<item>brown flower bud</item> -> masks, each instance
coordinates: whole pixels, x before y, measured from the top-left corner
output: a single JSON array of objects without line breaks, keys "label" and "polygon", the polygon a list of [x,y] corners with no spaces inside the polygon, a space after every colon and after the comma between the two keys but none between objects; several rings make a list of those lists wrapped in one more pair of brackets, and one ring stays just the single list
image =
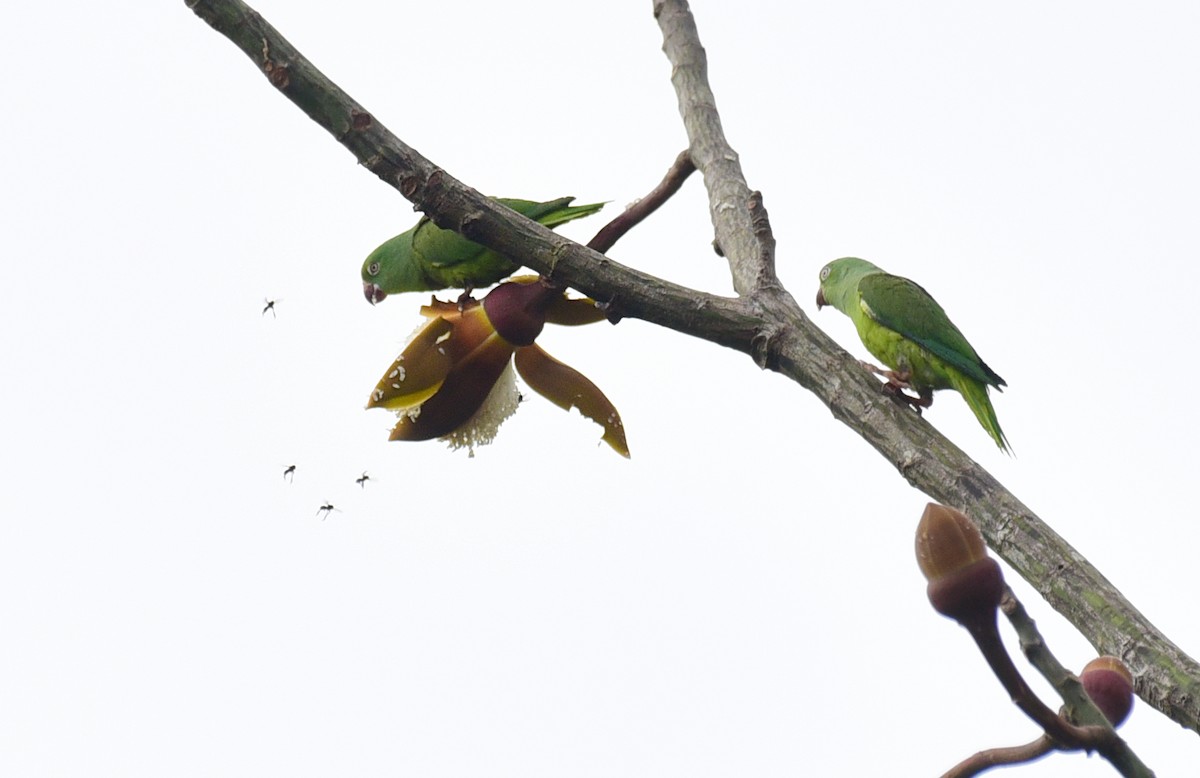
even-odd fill
[{"label": "brown flower bud", "polygon": [[928,580],[927,593],[935,610],[960,622],[986,617],[993,618],[1004,591],[1003,575],[998,564],[987,555],[985,543],[977,527],[962,512],[930,502],[925,509],[916,533],[916,554],[919,567]]},{"label": "brown flower bud", "polygon": [[1114,727],[1119,726],[1128,715],[1133,704],[1133,679],[1131,673],[1121,660],[1112,656],[1101,656],[1089,662],[1084,668],[1079,677],[1086,692],[1092,700]]},{"label": "brown flower bud", "polygon": [[919,567],[927,579],[931,581],[963,568],[987,556],[986,545],[977,527],[961,512],[936,503],[928,503],[918,525],[916,540],[916,554]]},{"label": "brown flower bud", "polygon": [[510,281],[496,287],[483,299],[483,307],[489,320],[497,333],[513,346],[526,346],[532,344],[540,334],[546,322],[546,310],[555,297],[560,297],[562,293],[538,281],[527,283]]}]

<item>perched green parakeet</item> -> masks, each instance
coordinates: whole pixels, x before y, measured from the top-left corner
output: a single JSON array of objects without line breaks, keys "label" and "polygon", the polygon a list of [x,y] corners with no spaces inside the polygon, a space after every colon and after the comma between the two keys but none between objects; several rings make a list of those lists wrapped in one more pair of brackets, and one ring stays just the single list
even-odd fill
[{"label": "perched green parakeet", "polygon": [[[390,294],[412,291],[436,291],[449,288],[470,288],[490,286],[515,272],[521,264],[468,239],[453,231],[439,228],[427,217],[422,217],[414,227],[386,241],[372,252],[363,263],[361,275],[367,300],[374,305]],[[595,213],[603,207],[604,203],[570,206],[574,198],[566,197],[546,202],[501,198],[494,198],[497,202],[549,228]]]},{"label": "perched green parakeet", "polygon": [[[1010,451],[988,395],[988,387],[1004,387],[1006,382],[984,362],[936,301],[919,285],[907,279],[887,273],[864,259],[849,257],[835,260],[821,269],[817,306],[831,305],[852,319],[863,345],[892,371],[881,371],[894,391],[919,409],[931,405],[933,390],[954,389],[961,394],[980,423],[1002,450]],[[916,391],[920,398],[914,398],[901,392],[905,387]]]}]

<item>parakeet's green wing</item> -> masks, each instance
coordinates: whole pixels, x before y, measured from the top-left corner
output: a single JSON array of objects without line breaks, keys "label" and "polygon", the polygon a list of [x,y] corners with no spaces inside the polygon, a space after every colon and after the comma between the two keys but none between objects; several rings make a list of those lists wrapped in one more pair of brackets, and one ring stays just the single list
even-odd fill
[{"label": "parakeet's green wing", "polygon": [[1006,385],[1004,380],[984,363],[956,326],[951,322],[940,305],[919,285],[907,279],[882,272],[868,275],[860,280],[858,288],[862,300],[870,310],[872,317],[882,325],[899,333],[963,372],[968,376],[983,383],[998,387]]},{"label": "parakeet's green wing", "polygon": [[450,268],[462,263],[475,262],[486,249],[453,231],[439,228],[427,216],[423,216],[414,231],[412,240],[414,260],[421,266],[439,268]]},{"label": "parakeet's green wing", "polygon": [[[603,208],[604,202],[571,207],[572,197],[564,197],[554,200],[543,202],[509,198],[493,198],[499,203],[550,229],[569,221],[593,214]],[[463,262],[479,261],[480,253],[487,250],[454,232],[442,230],[435,236],[439,243],[435,250],[426,249],[422,252],[430,266],[448,268]]]}]

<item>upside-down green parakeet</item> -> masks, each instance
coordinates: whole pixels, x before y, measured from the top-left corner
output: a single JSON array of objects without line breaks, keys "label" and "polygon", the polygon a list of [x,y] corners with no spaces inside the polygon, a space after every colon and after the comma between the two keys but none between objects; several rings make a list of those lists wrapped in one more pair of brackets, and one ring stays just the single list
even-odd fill
[{"label": "upside-down green parakeet", "polygon": [[[821,269],[817,306],[832,305],[852,320],[863,343],[869,351],[892,370],[884,373],[892,390],[918,408],[930,406],[933,390],[954,389],[961,394],[980,423],[1002,450],[1010,451],[988,395],[988,387],[1004,387],[1006,382],[984,362],[936,301],[919,285],[907,279],[887,273],[865,260],[849,257],[835,260]],[[918,392],[919,399],[902,393],[905,387]]]},{"label": "upside-down green parakeet", "polygon": [[[436,291],[449,288],[470,288],[490,286],[515,272],[521,264],[470,240],[453,231],[440,228],[427,217],[422,217],[414,227],[386,241],[372,252],[363,263],[361,275],[367,300],[374,304],[391,294],[413,291]],[[574,198],[566,197],[546,202],[501,198],[493,198],[499,203],[549,228],[595,213],[603,207],[604,203],[570,206]]]}]

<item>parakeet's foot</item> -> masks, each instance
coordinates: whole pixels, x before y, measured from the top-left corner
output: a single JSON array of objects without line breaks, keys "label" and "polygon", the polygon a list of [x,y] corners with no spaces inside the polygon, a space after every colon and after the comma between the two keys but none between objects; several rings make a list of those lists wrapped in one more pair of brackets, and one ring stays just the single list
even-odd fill
[{"label": "parakeet's foot", "polygon": [[908,390],[917,392],[918,398],[911,398],[915,405],[922,407],[929,407],[933,401],[932,389],[916,389],[911,382],[911,372],[906,369],[898,371],[882,370],[881,375],[886,379],[888,386],[898,390]]},{"label": "parakeet's foot", "polygon": [[859,360],[860,365],[869,372],[881,376],[886,377],[892,372],[864,360]]},{"label": "parakeet's foot", "polygon": [[[933,401],[933,392],[931,388],[926,387],[918,389],[911,384],[911,374],[908,370],[894,371],[881,368],[864,361],[859,362],[870,371],[879,375],[886,381],[883,387],[884,392],[898,400],[907,404],[921,416],[923,409],[931,406]],[[916,397],[909,394],[905,390],[916,392]]]},{"label": "parakeet's foot", "polygon": [[890,395],[899,401],[903,402],[910,406],[918,415],[922,415],[923,409],[931,406],[933,401],[933,395],[932,390],[927,388],[920,390],[917,397],[907,393],[904,389],[909,387],[902,387],[892,383],[884,383],[883,388],[884,392]]},{"label": "parakeet's foot", "polygon": [[920,396],[915,397],[907,393],[903,387],[889,382],[882,385],[883,392],[899,402],[913,409],[918,415],[922,415],[922,411],[924,407],[928,407],[932,401],[931,397]]}]

